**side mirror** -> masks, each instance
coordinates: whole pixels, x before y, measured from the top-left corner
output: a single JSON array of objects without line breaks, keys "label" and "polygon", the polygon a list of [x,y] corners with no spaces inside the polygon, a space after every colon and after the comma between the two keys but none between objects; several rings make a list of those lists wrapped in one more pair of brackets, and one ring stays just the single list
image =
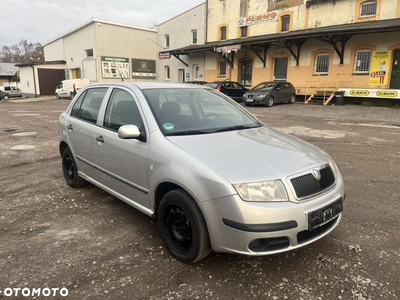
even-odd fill
[{"label": "side mirror", "polygon": [[133,139],[138,138],[140,137],[140,133],[139,128],[135,125],[124,125],[120,127],[118,131],[118,137],[122,139]]}]

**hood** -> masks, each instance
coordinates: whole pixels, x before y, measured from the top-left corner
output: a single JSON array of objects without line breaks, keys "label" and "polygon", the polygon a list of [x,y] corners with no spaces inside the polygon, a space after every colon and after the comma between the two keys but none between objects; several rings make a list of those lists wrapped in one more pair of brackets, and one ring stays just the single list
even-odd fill
[{"label": "hood", "polygon": [[247,94],[257,95],[263,93],[268,93],[272,91],[273,87],[268,88],[254,90],[250,90],[245,93]]},{"label": "hood", "polygon": [[268,127],[263,127],[258,128],[201,135],[181,136],[171,136],[167,137],[171,142],[218,172],[233,184],[285,178],[296,173],[328,162],[329,157],[326,153],[314,146],[306,142]]}]

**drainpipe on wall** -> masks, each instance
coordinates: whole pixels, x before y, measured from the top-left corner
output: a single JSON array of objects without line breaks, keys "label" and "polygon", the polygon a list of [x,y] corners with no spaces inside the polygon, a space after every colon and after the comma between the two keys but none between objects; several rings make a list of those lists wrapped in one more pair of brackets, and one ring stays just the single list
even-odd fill
[{"label": "drainpipe on wall", "polygon": [[32,68],[33,72],[34,87],[35,95],[35,99],[37,96],[36,81],[35,69],[33,64],[29,66]]}]

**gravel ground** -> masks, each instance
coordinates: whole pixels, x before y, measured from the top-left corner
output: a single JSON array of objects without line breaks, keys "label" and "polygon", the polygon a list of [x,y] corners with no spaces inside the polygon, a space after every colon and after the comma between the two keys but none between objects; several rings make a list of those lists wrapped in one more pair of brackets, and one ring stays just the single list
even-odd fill
[{"label": "gravel ground", "polygon": [[[247,108],[267,124],[308,141],[327,151],[336,161],[346,183],[347,195],[343,220],[333,232],[318,242],[289,253],[263,257],[249,257],[237,255],[212,253],[204,260],[192,265],[182,264],[171,257],[161,241],[155,221],[92,185],[79,189],[71,189],[64,182],[58,150],[58,115],[68,106],[69,100],[51,100],[42,102],[0,101],[0,163],[1,167],[0,212],[0,298],[13,299],[271,299],[301,299],[305,300],[326,299],[396,299],[400,297],[400,240],[398,232],[400,225],[400,110],[388,108],[355,106],[277,105],[271,108],[253,107]],[[66,288],[69,296],[21,296],[6,296],[14,288]]]}]

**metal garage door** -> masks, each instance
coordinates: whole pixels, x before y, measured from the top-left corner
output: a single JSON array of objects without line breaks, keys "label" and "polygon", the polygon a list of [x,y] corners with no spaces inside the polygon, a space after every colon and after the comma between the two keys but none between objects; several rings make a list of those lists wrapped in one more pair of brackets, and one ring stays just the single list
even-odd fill
[{"label": "metal garage door", "polygon": [[64,69],[45,69],[39,68],[38,70],[39,90],[39,94],[42,95],[54,95],[55,93],[56,86],[58,86],[62,80],[65,80],[65,73]]}]

